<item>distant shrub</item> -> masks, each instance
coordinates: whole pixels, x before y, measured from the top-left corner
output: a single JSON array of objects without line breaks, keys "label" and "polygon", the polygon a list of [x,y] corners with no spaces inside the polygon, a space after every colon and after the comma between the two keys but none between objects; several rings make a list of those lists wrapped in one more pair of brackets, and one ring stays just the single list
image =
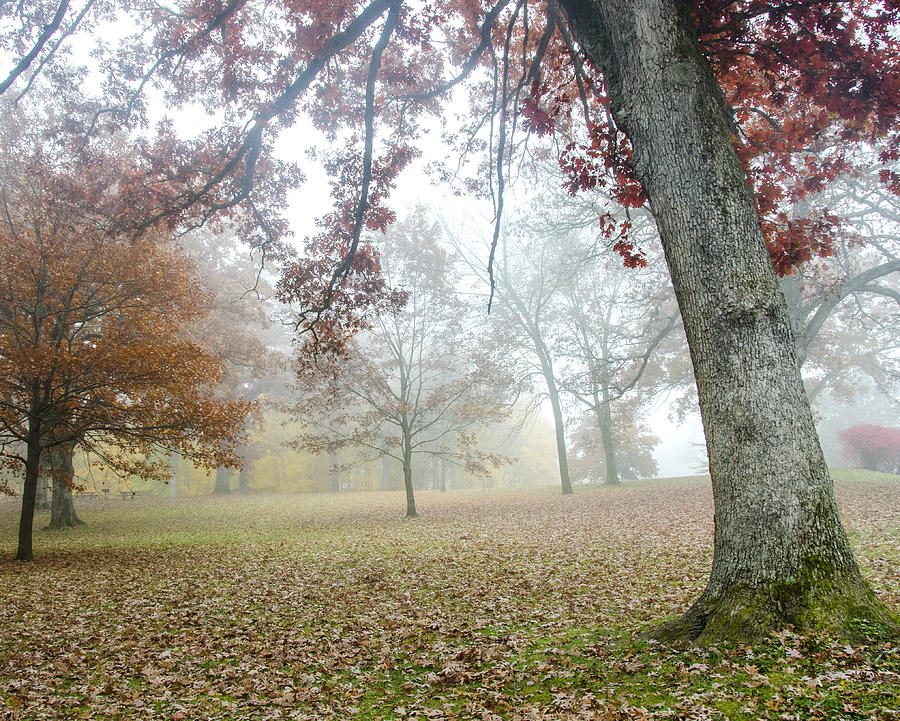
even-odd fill
[{"label": "distant shrub", "polygon": [[859,466],[869,470],[893,473],[900,473],[900,428],[888,428],[864,423],[837,433],[843,445],[844,454],[851,459]]}]

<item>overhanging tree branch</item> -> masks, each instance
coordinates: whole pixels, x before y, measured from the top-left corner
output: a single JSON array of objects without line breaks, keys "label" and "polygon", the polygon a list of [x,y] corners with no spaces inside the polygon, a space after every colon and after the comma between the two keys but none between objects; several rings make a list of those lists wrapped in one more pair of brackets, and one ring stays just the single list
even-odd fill
[{"label": "overhanging tree branch", "polygon": [[45,45],[59,28],[68,9],[69,0],[61,0],[53,16],[48,24],[44,26],[39,36],[32,47],[13,68],[8,75],[0,84],[0,96],[6,91],[22,73],[26,71]]}]

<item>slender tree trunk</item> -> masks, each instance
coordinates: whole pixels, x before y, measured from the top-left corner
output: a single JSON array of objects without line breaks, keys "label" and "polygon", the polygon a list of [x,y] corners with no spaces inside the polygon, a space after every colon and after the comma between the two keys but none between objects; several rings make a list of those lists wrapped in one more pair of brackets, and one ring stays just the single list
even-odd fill
[{"label": "slender tree trunk", "polygon": [[57,444],[45,452],[46,456],[49,452],[52,472],[52,493],[51,516],[49,527],[53,529],[60,529],[84,524],[76,515],[73,499],[74,467],[74,458],[75,442]]},{"label": "slender tree trunk", "polygon": [[382,454],[381,485],[381,491],[387,491],[390,487],[390,457],[386,452]]},{"label": "slender tree trunk", "polygon": [[613,434],[613,428],[610,405],[606,388],[603,389],[603,399],[596,392],[594,395],[595,405],[594,409],[604,451],[604,461],[606,476],[606,485],[621,485],[617,467]]},{"label": "slender tree trunk", "polygon": [[41,453],[39,442],[35,440],[34,442],[29,441],[26,454],[25,474],[18,537],[18,545],[15,560],[29,561],[33,560],[33,523],[37,485],[39,478],[40,465],[39,461]]},{"label": "slender tree trunk", "polygon": [[170,455],[169,460],[171,471],[171,476],[169,481],[170,489],[170,497],[174,498],[178,496],[179,492],[179,477],[178,475],[180,463],[179,455],[175,452],[171,452]]},{"label": "slender tree trunk", "polygon": [[440,484],[439,488],[440,492],[447,492],[447,463],[446,459],[442,458],[441,460],[440,479]]},{"label": "slender tree trunk", "polygon": [[336,467],[338,459],[335,453],[329,453],[330,483],[330,488],[332,492],[336,493],[341,491],[341,477]]},{"label": "slender tree trunk", "polygon": [[707,588],[686,615],[664,627],[663,635],[674,638],[756,637],[788,623],[802,629],[827,628],[852,635],[860,618],[896,629],[896,620],[862,580],[837,512],[832,484],[815,431],[810,407],[802,386],[788,312],[763,240],[754,201],[735,152],[719,89],[693,35],[688,3],[658,0],[560,0],[576,39],[603,74],[616,123],[633,142],[635,172],[650,197],[688,339],[706,436],[715,508],[714,560]]},{"label": "slender tree trunk", "polygon": [[404,481],[404,485],[406,496],[406,517],[413,518],[418,516],[415,503],[412,475],[412,465],[411,460],[404,459],[403,467]]},{"label": "slender tree trunk", "polygon": [[249,491],[249,484],[251,479],[252,467],[252,462],[249,457],[249,450],[246,445],[242,445],[239,450],[239,455],[242,460],[242,464],[238,474],[238,495],[248,495]]},{"label": "slender tree trunk", "polygon": [[[573,492],[568,465],[564,423],[558,389],[553,366],[553,359],[544,341],[540,326],[540,319],[536,316],[533,320],[527,320],[525,324],[526,330],[532,342],[533,348],[539,360],[542,374],[545,380],[553,414],[556,440],[561,489],[563,496]],[[513,302],[522,317],[528,319],[530,314],[524,303],[518,297],[513,290],[512,297]]]},{"label": "slender tree trunk", "polygon": [[571,483],[568,466],[564,419],[562,414],[560,398],[551,362],[548,356],[543,353],[541,360],[543,372],[547,385],[554,421],[561,489],[562,494],[573,494],[573,489]]},{"label": "slender tree trunk", "polygon": [[406,494],[406,516],[410,518],[417,517],[412,477],[412,439],[408,427],[404,425],[402,429],[403,472],[404,476],[404,486]]},{"label": "slender tree trunk", "polygon": [[41,388],[38,380],[32,382],[26,445],[25,476],[23,484],[22,502],[19,527],[17,552],[14,560],[33,561],[33,524],[37,484],[39,480],[42,449],[41,398]]},{"label": "slender tree trunk", "polygon": [[213,494],[231,494],[231,471],[227,468],[221,466],[216,469],[215,482],[213,490]]}]

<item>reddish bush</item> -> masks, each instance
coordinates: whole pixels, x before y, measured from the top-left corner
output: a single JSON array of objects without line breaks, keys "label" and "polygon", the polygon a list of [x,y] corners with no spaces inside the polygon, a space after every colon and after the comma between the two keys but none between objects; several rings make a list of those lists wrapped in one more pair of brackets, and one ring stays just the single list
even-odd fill
[{"label": "reddish bush", "polygon": [[900,428],[889,428],[868,424],[862,424],[837,433],[843,445],[844,454],[861,467],[870,470],[894,473],[900,473]]}]

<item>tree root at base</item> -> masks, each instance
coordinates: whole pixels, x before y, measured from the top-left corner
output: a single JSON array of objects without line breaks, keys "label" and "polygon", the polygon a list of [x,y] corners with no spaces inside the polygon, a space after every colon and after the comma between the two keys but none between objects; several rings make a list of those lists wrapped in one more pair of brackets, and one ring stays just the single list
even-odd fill
[{"label": "tree root at base", "polygon": [[874,638],[900,637],[900,618],[881,602],[863,579],[849,575],[836,580],[817,580],[813,582],[774,582],[765,587],[734,584],[714,595],[708,588],[687,612],[650,630],[648,636],[671,643],[710,643],[722,640],[755,641],[790,625],[799,633],[822,632],[852,640],[862,640]]}]

